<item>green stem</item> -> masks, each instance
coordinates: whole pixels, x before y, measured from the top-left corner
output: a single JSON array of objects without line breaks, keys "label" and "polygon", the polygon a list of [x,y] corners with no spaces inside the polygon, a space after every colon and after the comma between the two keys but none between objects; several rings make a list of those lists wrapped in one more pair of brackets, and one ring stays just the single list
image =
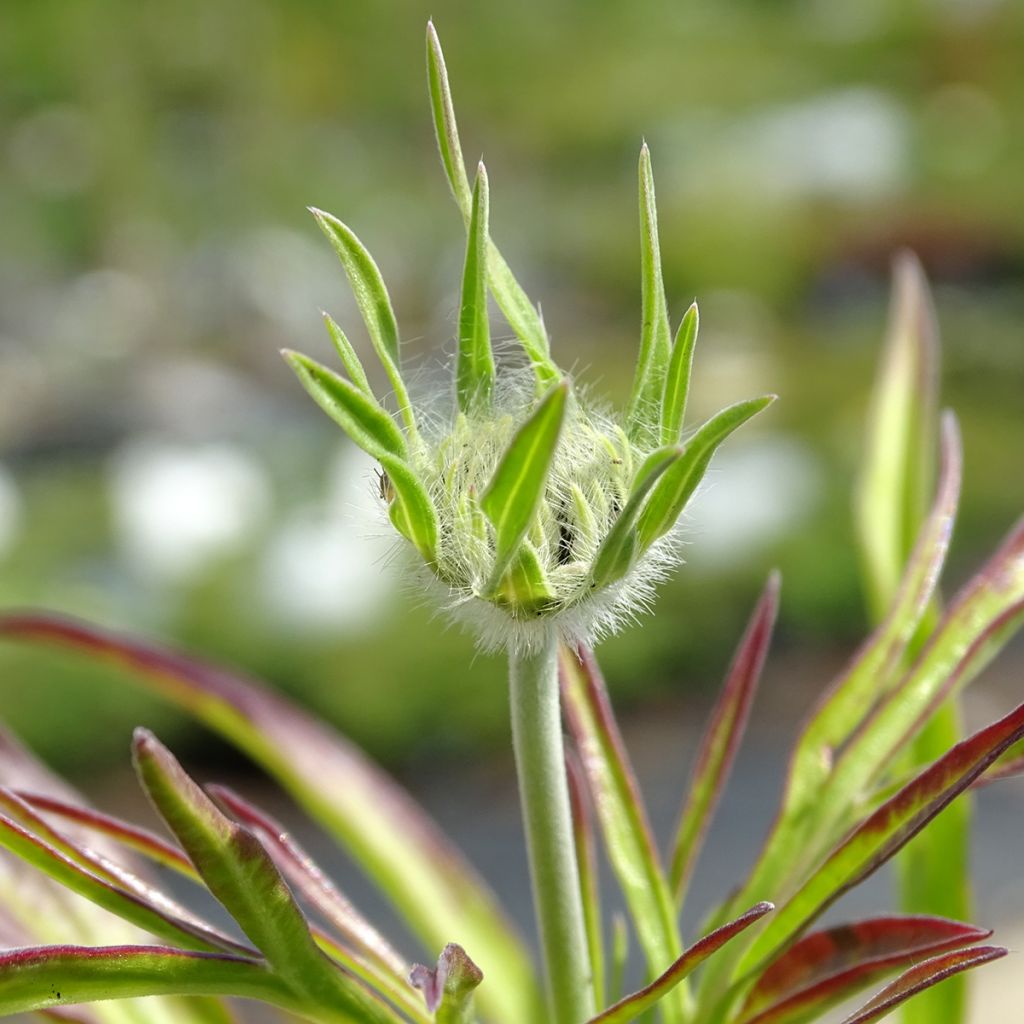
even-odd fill
[{"label": "green stem", "polygon": [[553,1024],[581,1024],[594,1015],[579,875],[572,830],[570,805],[565,770],[558,683],[557,639],[550,633],[541,649],[532,654],[510,655],[511,719],[521,803],[527,841],[535,905]]}]

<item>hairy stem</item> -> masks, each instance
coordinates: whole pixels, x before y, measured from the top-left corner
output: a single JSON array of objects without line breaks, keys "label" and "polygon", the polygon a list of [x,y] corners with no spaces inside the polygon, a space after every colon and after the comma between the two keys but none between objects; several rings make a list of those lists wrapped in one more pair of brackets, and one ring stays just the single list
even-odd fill
[{"label": "hairy stem", "polygon": [[510,655],[511,717],[520,796],[528,848],[534,898],[553,1024],[581,1024],[594,1014],[578,867],[575,852],[561,728],[556,639],[551,634],[541,649],[532,654]]}]

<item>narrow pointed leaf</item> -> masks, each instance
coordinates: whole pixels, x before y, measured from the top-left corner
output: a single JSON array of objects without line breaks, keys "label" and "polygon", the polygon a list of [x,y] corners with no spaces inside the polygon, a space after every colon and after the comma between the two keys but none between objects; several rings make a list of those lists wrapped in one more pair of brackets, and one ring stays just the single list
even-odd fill
[{"label": "narrow pointed leaf", "polygon": [[[674,903],[660,862],[644,804],[610,706],[606,689],[591,652],[581,649],[578,657],[563,647],[560,658],[563,701],[569,729],[575,741],[601,828],[609,860],[619,880],[640,944],[652,973],[658,973],[679,956],[681,949]],[[682,1004],[672,1001],[667,1008],[680,1009]]]},{"label": "narrow pointed leaf", "polygon": [[[224,954],[201,953],[154,946],[120,946],[112,947],[52,946],[21,949],[0,954],[0,1016],[28,1012],[61,1005],[160,995],[221,995],[258,999],[293,1012],[302,1012],[302,1003],[258,961]],[[340,1014],[320,1019],[338,1024],[362,1024],[357,1018]]]},{"label": "narrow pointed leaf", "polygon": [[363,393],[372,399],[373,393],[363,366],[351,343],[340,327],[327,312],[322,311],[322,316],[334,346],[345,370],[351,380]]},{"label": "narrow pointed leaf", "polygon": [[159,938],[181,944],[187,948],[209,951],[244,948],[212,929],[198,924],[193,919],[175,916],[153,902],[123,888],[108,879],[96,875],[5,815],[0,814],[0,845],[70,890],[130,923]]},{"label": "narrow pointed leaf", "polygon": [[[891,611],[832,685],[804,727],[791,756],[781,808],[752,873],[737,896],[723,907],[716,920],[722,920],[729,910],[763,892],[784,896],[831,835],[818,826],[825,809],[820,795],[834,768],[835,752],[844,746],[872,709],[881,692],[891,688],[899,678],[902,659],[932,598],[948,549],[959,496],[961,473],[961,453],[955,419],[948,416],[944,425],[942,469],[933,508],[921,531]],[[713,975],[720,965],[717,961],[707,973]],[[848,810],[848,802],[839,809]]]},{"label": "narrow pointed leaf", "polygon": [[568,392],[568,383],[563,381],[550,389],[530,416],[513,437],[480,501],[481,508],[495,529],[496,547],[495,580],[499,579],[528,530],[544,491],[561,432]]},{"label": "narrow pointed leaf", "polygon": [[920,774],[858,826],[808,878],[795,895],[782,907],[755,941],[739,967],[742,974],[770,961],[797,938],[810,923],[844,893],[874,872],[988,768],[1009,747],[1024,736],[1024,704],[1007,716],[963,741]]},{"label": "narrow pointed leaf", "polygon": [[444,949],[434,970],[419,964],[414,965],[409,976],[410,983],[422,992],[428,1009],[434,1016],[436,1024],[473,1024],[473,994],[483,979],[483,974],[461,946],[450,942]]},{"label": "narrow pointed leaf", "polygon": [[333,216],[321,210],[310,208],[318,224],[333,246],[343,266],[372,343],[390,381],[404,423],[412,437],[416,434],[415,418],[400,368],[399,338],[397,323],[388,293],[379,269],[370,254],[350,228]]},{"label": "narrow pointed leaf", "polygon": [[463,275],[456,372],[456,391],[460,410],[469,413],[478,407],[488,407],[494,383],[495,369],[491,347],[487,301],[488,183],[485,167],[480,163],[473,193],[466,257]]},{"label": "narrow pointed leaf", "polygon": [[148,830],[95,810],[43,795],[18,791],[18,796],[35,809],[75,823],[112,840],[156,862],[194,880],[200,879],[193,865],[179,849]]},{"label": "narrow pointed leaf", "polygon": [[775,909],[771,903],[764,902],[754,906],[739,918],[709,934],[695,943],[673,963],[671,967],[650,984],[636,993],[619,1002],[593,1019],[589,1024],[629,1024],[634,1021],[643,1013],[656,1006],[700,965],[738,934]]},{"label": "narrow pointed leaf", "polygon": [[630,943],[628,922],[623,914],[616,912],[613,917],[612,924],[611,958],[608,986],[608,995],[610,999],[618,1002],[623,996],[625,985],[625,976],[629,958]]},{"label": "narrow pointed leaf", "polygon": [[[550,359],[548,338],[541,317],[519,284],[493,242],[489,242],[487,252],[487,276],[492,293],[530,360],[540,385],[545,386],[559,379],[561,373]],[[439,40],[432,23],[427,24],[427,63],[431,108],[442,163],[457,204],[468,228],[471,220],[472,193],[462,154],[444,59]]]},{"label": "narrow pointed leaf", "polygon": [[406,453],[406,444],[404,436],[389,414],[374,400],[358,387],[302,354],[285,350],[283,355],[305,389],[327,415],[339,425],[360,448],[379,459],[388,454],[404,457]]},{"label": "narrow pointed leaf", "polygon": [[438,520],[433,504],[419,478],[406,462],[396,456],[381,454],[379,459],[394,492],[394,497],[389,508],[390,517],[398,530],[411,541],[427,562],[433,562],[436,556],[438,536]]},{"label": "narrow pointed leaf", "polygon": [[699,314],[696,301],[689,308],[681,321],[674,343],[665,381],[661,415],[661,444],[678,444],[685,417],[693,358],[699,325]]},{"label": "narrow pointed leaf", "polygon": [[747,722],[771,639],[777,611],[780,582],[778,573],[772,573],[735,654],[724,685],[704,734],[687,791],[687,799],[676,834],[671,862],[670,882],[678,903],[682,903],[688,881],[719,799],[729,777]]},{"label": "narrow pointed leaf", "polygon": [[591,576],[592,585],[596,588],[618,580],[628,572],[634,561],[638,550],[636,525],[648,495],[658,481],[683,455],[683,449],[678,446],[669,446],[656,450],[646,459],[637,472],[629,497],[611,528],[601,543],[595,556]]},{"label": "narrow pointed leaf", "polygon": [[208,787],[211,796],[231,814],[259,837],[281,871],[299,893],[319,910],[344,939],[395,975],[404,976],[407,964],[400,955],[338,889],[280,823],[227,787],[217,785]]},{"label": "narrow pointed leaf", "polygon": [[888,976],[938,953],[973,945],[989,937],[992,931],[941,918],[925,916],[894,917],[872,919],[854,924],[839,926],[807,935],[768,968],[754,987],[740,1014],[740,1024],[792,1024],[818,1018],[829,1009]]},{"label": "narrow pointed leaf", "polygon": [[661,404],[670,357],[670,331],[661,264],[653,175],[648,147],[645,142],[641,149],[638,169],[641,231],[641,276],[642,322],[640,348],[627,415],[630,437],[642,444],[658,436]]},{"label": "narrow pointed leaf", "polygon": [[605,1006],[607,1001],[605,992],[606,971],[596,845],[592,817],[581,769],[575,757],[567,755],[566,764],[576,857],[579,871],[581,895],[590,961],[591,977],[595,1007]]},{"label": "narrow pointed leaf", "polygon": [[882,1019],[911,997],[962,972],[1001,958],[1009,953],[1005,948],[993,946],[981,946],[973,949],[957,951],[943,954],[911,968],[856,1012],[843,1020],[842,1024],[867,1024]]},{"label": "narrow pointed leaf", "polygon": [[456,933],[473,949],[489,980],[477,999],[484,1013],[503,1024],[539,1019],[540,995],[524,945],[499,911],[492,894],[435,823],[425,815],[406,792],[336,732],[257,683],[161,648],[135,641],[68,619],[29,613],[0,616],[0,636],[77,648],[130,670],[128,677],[185,709],[232,742],[273,775],[305,810],[338,838],[396,906],[425,944],[440,948]]},{"label": "narrow pointed leaf", "polygon": [[538,613],[549,607],[554,595],[536,550],[528,539],[524,539],[509,564],[493,594],[495,600],[504,602],[520,611],[531,613]]},{"label": "narrow pointed leaf", "polygon": [[181,844],[213,895],[220,901],[276,971],[303,994],[327,1003],[335,1002],[357,1019],[384,1024],[398,1018],[371,992],[332,964],[315,944],[309,926],[269,854],[252,832],[227,818],[185,772],[169,752],[146,730],[138,729],[135,734],[133,753],[139,779],[159,814]]},{"label": "narrow pointed leaf", "polygon": [[683,456],[661,480],[651,495],[638,521],[638,535],[641,550],[645,550],[656,540],[672,528],[703,477],[717,448],[736,429],[774,401],[774,395],[737,403],[720,412],[703,424],[685,446]]},{"label": "narrow pointed leaf", "polygon": [[869,417],[863,473],[856,493],[857,526],[873,618],[882,619],[897,588],[907,555],[911,550],[927,505],[937,418],[938,345],[935,317],[923,271],[915,257],[906,252],[899,256],[894,268],[895,289],[887,340]]}]

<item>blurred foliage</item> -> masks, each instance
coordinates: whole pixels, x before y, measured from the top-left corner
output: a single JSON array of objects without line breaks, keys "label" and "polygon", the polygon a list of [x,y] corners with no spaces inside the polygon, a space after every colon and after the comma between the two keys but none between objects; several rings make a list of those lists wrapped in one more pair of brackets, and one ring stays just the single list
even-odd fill
[{"label": "blurred foliage", "polygon": [[[374,488],[369,466],[355,466],[275,354],[284,344],[330,358],[317,309],[323,305],[365,346],[340,270],[302,207],[309,202],[343,216],[374,251],[393,290],[407,356],[427,378],[452,349],[463,240],[437,161],[426,103],[422,28],[432,14],[445,42],[468,157],[485,152],[492,177],[492,230],[519,276],[542,306],[560,360],[622,402],[640,323],[634,164],[641,135],[653,148],[667,289],[674,318],[698,295],[703,317],[695,371],[694,417],[747,393],[776,389],[784,399],[719,461],[679,579],[666,587],[653,618],[605,646],[603,661],[623,700],[713,686],[770,565],[783,568],[782,640],[844,646],[864,631],[848,504],[872,372],[884,326],[890,254],[911,245],[934,280],[945,351],[943,397],[963,418],[968,476],[953,565],[963,578],[1024,506],[1024,202],[1024,7],[1007,0],[646,2],[616,1],[506,4],[252,0],[37,0],[3,5],[0,24],[0,603],[45,605],[163,636],[271,679],[326,713],[379,756],[404,764],[487,746],[507,731],[502,668],[433,620],[401,586],[389,590],[366,523],[350,510]],[[171,721],[76,664],[0,649],[4,715],[49,757],[80,766],[122,757],[131,723]],[[157,507],[133,512],[126,490]],[[306,586],[317,598],[314,615],[296,592]]]}]

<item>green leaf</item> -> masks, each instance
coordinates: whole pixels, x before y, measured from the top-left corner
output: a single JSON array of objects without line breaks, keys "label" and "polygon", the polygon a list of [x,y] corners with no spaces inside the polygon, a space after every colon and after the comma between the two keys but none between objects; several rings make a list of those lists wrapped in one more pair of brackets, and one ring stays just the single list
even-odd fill
[{"label": "green leaf", "polygon": [[870,1024],[888,1015],[894,1009],[915,995],[965,971],[1003,957],[1009,952],[1004,947],[982,946],[971,950],[957,951],[940,955],[908,969],[903,975],[879,993],[859,1010],[843,1020],[842,1024]]},{"label": "green leaf", "polygon": [[627,414],[630,438],[640,444],[646,444],[658,435],[655,426],[658,419],[670,357],[670,329],[662,274],[653,175],[648,147],[643,143],[639,163],[639,186],[641,237],[641,276],[642,322],[640,349]]},{"label": "green leaf", "polygon": [[[493,242],[489,242],[487,249],[487,276],[492,293],[530,360],[539,384],[545,386],[558,380],[562,375],[550,358],[547,334],[541,317],[519,284]],[[444,58],[437,34],[432,23],[427,24],[427,65],[432,114],[441,158],[454,197],[468,228],[471,222],[472,193],[462,153]]]},{"label": "green leaf", "polygon": [[[661,865],[644,804],[615,720],[603,681],[591,653],[581,648],[580,658],[563,647],[560,657],[564,709],[569,730],[575,741],[601,828],[609,860],[617,877],[651,974],[659,973],[680,956],[681,946],[673,900]],[[679,991],[664,1007],[667,1021],[683,1019],[686,992]]]},{"label": "green leaf", "polygon": [[374,457],[380,459],[389,453],[403,458],[406,453],[406,443],[401,431],[384,409],[360,388],[300,353],[284,350],[283,355],[305,389],[316,402],[349,436],[354,442]]},{"label": "green leaf", "polygon": [[206,884],[272,966],[297,992],[325,1005],[335,1005],[356,1020],[384,1024],[400,1020],[381,999],[329,961],[314,942],[308,924],[267,851],[252,832],[226,817],[150,732],[139,728],[134,735],[133,751],[137,774],[153,805],[182,846]]},{"label": "green leaf", "polygon": [[666,376],[661,416],[661,444],[678,444],[685,416],[694,351],[699,327],[699,311],[695,301],[689,308],[681,321],[675,340]]},{"label": "green leaf", "polygon": [[554,595],[536,550],[528,539],[524,539],[510,562],[493,594],[494,599],[503,603],[518,614],[525,613],[539,614],[550,605]]},{"label": "green leaf", "polygon": [[[895,598],[898,582],[925,513],[935,458],[938,391],[938,331],[925,277],[918,261],[909,253],[902,253],[894,267],[894,299],[885,351],[874,391],[860,482],[855,494],[856,522],[869,615],[877,623]],[[912,913],[931,912],[962,919],[970,914],[967,875],[970,802],[965,798],[904,849],[896,863],[902,909]],[[904,1024],[959,1024],[964,1014],[967,987],[962,979],[913,1001],[904,1012]],[[943,708],[903,755],[910,765],[926,764],[942,754],[963,735],[956,701]],[[905,658],[912,658],[938,618],[937,603],[926,616]]]},{"label": "green leaf", "polygon": [[542,498],[557,447],[565,414],[569,382],[563,381],[549,389],[530,416],[517,431],[501,459],[489,484],[480,499],[480,507],[495,529],[496,549],[493,584],[498,582],[527,532]]},{"label": "green leaf", "polygon": [[717,448],[736,429],[774,401],[776,396],[770,395],[737,403],[719,412],[702,425],[685,446],[682,456],[660,481],[645,506],[638,522],[638,534],[641,552],[645,550],[656,540],[672,528],[701,481]]},{"label": "green leaf", "polygon": [[669,446],[656,450],[648,456],[638,470],[632,485],[630,495],[611,528],[601,543],[594,558],[591,574],[592,587],[600,587],[623,577],[630,569],[635,559],[638,549],[636,525],[647,496],[660,478],[682,457],[684,450],[678,446]]},{"label": "green leaf", "polygon": [[479,407],[488,408],[494,383],[495,369],[491,348],[487,300],[488,185],[485,166],[480,162],[473,194],[462,289],[456,374],[456,391],[460,410],[468,413]]},{"label": "green leaf", "polygon": [[183,708],[230,741],[273,775],[301,806],[339,840],[379,886],[426,945],[440,948],[456,933],[474,952],[488,979],[477,1000],[487,1019],[507,1024],[543,1019],[539,989],[524,945],[500,911],[491,892],[442,831],[400,786],[333,730],[259,684],[187,657],[67,619],[30,613],[0,616],[0,635],[79,649],[129,670],[128,677]]},{"label": "green leaf", "polygon": [[461,946],[450,942],[443,951],[434,970],[419,964],[414,965],[409,976],[410,984],[422,991],[429,1011],[434,1014],[436,1024],[473,1024],[473,994],[483,979],[483,974]]},{"label": "green leaf", "polygon": [[1024,735],[1024,705],[1020,705],[1007,716],[963,741],[921,773],[855,828],[843,842],[806,879],[795,895],[784,904],[754,942],[739,965],[738,974],[747,977],[764,968],[816,918],[842,895],[874,872],[968,787],[1010,746]]},{"label": "green leaf", "polygon": [[337,218],[321,210],[311,207],[310,211],[334,248],[343,266],[375,350],[388,376],[402,417],[410,436],[416,436],[415,418],[400,368],[399,340],[397,323],[388,293],[379,269],[367,250],[353,232]]},{"label": "green leaf", "polygon": [[353,347],[340,327],[326,311],[320,311],[333,343],[345,370],[355,385],[370,398],[374,396],[364,369]]},{"label": "green leaf", "polygon": [[855,494],[856,520],[872,618],[878,621],[886,614],[926,511],[936,440],[938,360],[937,327],[924,273],[915,257],[905,251],[895,264],[895,293],[881,370],[877,379],[868,426],[862,474]]},{"label": "green leaf", "polygon": [[[258,961],[221,954],[193,952],[153,946],[120,946],[110,947],[55,946],[20,949],[0,954],[0,1016],[46,1009],[50,1007],[113,999],[124,999],[157,995],[220,995],[256,999],[305,1016],[303,1003]],[[327,1024],[363,1024],[362,1020],[339,1012],[309,1017]]]},{"label": "green leaf", "polygon": [[732,661],[725,682],[702,739],[691,778],[686,790],[687,798],[676,833],[671,861],[670,882],[678,903],[682,904],[689,879],[719,799],[727,781],[744,732],[770,643],[777,612],[780,581],[779,573],[772,573]]},{"label": "green leaf", "polygon": [[679,956],[669,969],[644,988],[619,1002],[594,1018],[587,1024],[632,1024],[641,1014],[658,1005],[664,1010],[663,999],[705,961],[738,934],[775,909],[771,903],[763,902],[753,907],[736,920],[720,928],[696,942],[684,953]]},{"label": "green leaf", "polygon": [[428,494],[419,478],[406,462],[398,457],[382,454],[379,459],[394,492],[394,497],[389,508],[389,515],[396,528],[413,543],[427,562],[432,562],[436,559],[438,536],[438,522],[436,512]]},{"label": "green leaf", "polygon": [[[59,839],[61,849],[26,827],[20,825],[5,814],[0,814],[0,845],[61,885],[126,921],[159,938],[201,951],[250,951],[197,919],[161,893],[136,879],[123,878],[119,885],[96,857],[65,837]],[[18,815],[45,832],[49,827],[25,805]],[[5,794],[8,806],[17,800],[8,790]]]}]

